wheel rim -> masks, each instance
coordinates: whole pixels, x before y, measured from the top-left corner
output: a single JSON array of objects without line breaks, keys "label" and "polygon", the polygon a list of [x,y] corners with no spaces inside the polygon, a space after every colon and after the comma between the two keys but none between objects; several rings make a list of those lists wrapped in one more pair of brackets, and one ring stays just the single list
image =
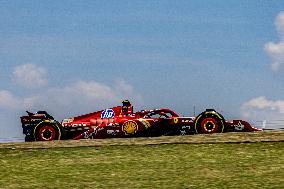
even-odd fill
[{"label": "wheel rim", "polygon": [[202,132],[205,133],[217,133],[218,131],[219,126],[218,125],[217,121],[213,118],[205,118],[201,123]]},{"label": "wheel rim", "polygon": [[56,131],[55,131],[54,127],[50,126],[44,126],[40,128],[39,133],[39,140],[45,141],[49,141],[54,140],[56,135]]}]

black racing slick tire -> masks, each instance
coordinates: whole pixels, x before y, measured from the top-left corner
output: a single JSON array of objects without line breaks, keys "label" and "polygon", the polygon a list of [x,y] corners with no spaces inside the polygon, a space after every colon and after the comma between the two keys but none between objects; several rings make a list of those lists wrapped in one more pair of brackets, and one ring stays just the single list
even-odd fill
[{"label": "black racing slick tire", "polygon": [[62,134],[61,129],[59,125],[55,123],[51,123],[47,122],[48,123],[43,122],[35,127],[34,131],[34,135],[35,141],[47,141],[60,140],[62,136]]},{"label": "black racing slick tire", "polygon": [[197,133],[204,134],[217,133],[221,133],[224,131],[225,121],[222,115],[217,112],[213,110],[209,111],[206,111],[202,113],[195,118],[195,132]]}]

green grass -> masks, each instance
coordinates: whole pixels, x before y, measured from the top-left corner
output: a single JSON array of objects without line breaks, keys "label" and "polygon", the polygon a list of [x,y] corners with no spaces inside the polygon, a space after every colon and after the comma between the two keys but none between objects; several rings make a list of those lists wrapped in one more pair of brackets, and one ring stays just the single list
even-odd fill
[{"label": "green grass", "polygon": [[284,142],[255,142],[257,143],[197,144],[174,144],[152,145],[135,145],[103,146],[64,148],[30,149],[22,149],[0,148],[0,188],[284,188]]}]

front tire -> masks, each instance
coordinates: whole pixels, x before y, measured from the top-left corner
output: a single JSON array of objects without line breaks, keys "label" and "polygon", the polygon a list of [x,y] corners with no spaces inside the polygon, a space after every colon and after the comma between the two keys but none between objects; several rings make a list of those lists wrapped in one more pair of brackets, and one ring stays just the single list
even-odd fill
[{"label": "front tire", "polygon": [[205,111],[195,118],[195,129],[196,133],[206,134],[215,133],[222,133],[224,130],[224,121],[225,123],[223,116],[215,111]]}]

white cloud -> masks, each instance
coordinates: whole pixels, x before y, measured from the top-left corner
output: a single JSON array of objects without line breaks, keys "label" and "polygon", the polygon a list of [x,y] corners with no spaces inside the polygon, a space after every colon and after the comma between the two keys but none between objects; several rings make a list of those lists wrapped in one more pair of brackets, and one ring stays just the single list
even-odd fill
[{"label": "white cloud", "polygon": [[283,40],[284,36],[284,11],[281,11],[278,15],[275,21],[275,24],[278,32],[282,38]]},{"label": "white cloud", "polygon": [[2,90],[1,92],[0,90],[0,107],[7,109],[17,109],[22,105],[21,100],[16,97],[10,92],[6,90]]},{"label": "white cloud", "polygon": [[264,47],[265,52],[269,55],[272,60],[271,67],[271,68],[273,71],[277,71],[279,70],[281,65],[284,64],[284,11],[283,11],[279,13],[275,20],[275,24],[277,31],[279,35],[280,40],[278,43],[270,42],[266,43]]},{"label": "white cloud", "polygon": [[128,97],[124,95],[129,94],[133,94],[134,92],[134,91],[133,87],[124,80],[120,78],[119,78],[115,80],[114,83],[114,90],[121,96],[125,98],[126,98]]},{"label": "white cloud", "polygon": [[46,79],[47,73],[47,72],[45,69],[41,67],[37,67],[36,65],[30,64],[23,64],[25,65],[21,65],[14,68],[13,74],[13,78],[16,83],[24,87],[31,88],[35,88],[47,85],[48,84],[48,80]]},{"label": "white cloud", "polygon": [[281,65],[284,64],[284,42],[282,41],[278,43],[276,43],[270,42],[265,45],[265,49],[268,54],[272,59],[272,62],[271,67],[273,71],[277,71],[279,70]]},{"label": "white cloud", "polygon": [[142,96],[134,91],[133,87],[124,80],[122,79],[117,79],[114,83],[114,85],[108,85],[94,81],[79,81],[71,84],[62,88],[48,88],[40,93],[31,95],[27,97],[15,97],[11,92],[7,91],[0,91],[0,108],[15,109],[19,111],[29,110],[33,111],[42,110],[47,110],[54,114],[56,118],[62,119],[66,116],[71,116],[78,115],[114,106],[121,104],[121,101],[126,98],[134,102],[135,105],[141,105],[142,101]]},{"label": "white cloud", "polygon": [[275,100],[275,101],[267,99],[265,96],[259,96],[261,97],[254,98],[244,103],[241,107],[241,114],[244,118],[248,119],[261,120],[284,120],[284,100]]},{"label": "white cloud", "polygon": [[278,43],[270,42],[266,43],[264,48],[267,54],[271,57],[272,61],[272,62],[271,66],[273,71],[277,71],[279,70],[281,65],[284,64],[284,11],[281,11],[276,18],[275,23],[276,28],[279,35],[280,40]]}]

